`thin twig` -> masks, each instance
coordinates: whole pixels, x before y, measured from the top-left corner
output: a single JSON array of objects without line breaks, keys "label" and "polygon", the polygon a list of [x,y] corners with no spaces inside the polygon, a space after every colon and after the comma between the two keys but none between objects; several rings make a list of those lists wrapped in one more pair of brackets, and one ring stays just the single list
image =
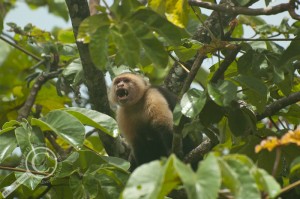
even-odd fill
[{"label": "thin twig", "polygon": [[284,41],[282,42],[287,41],[293,41],[300,40],[300,38],[225,38],[224,41]]},{"label": "thin twig", "polygon": [[190,72],[186,66],[184,66],[184,64],[180,61],[175,58],[170,52],[169,55],[171,58],[173,60],[177,63],[188,73]]},{"label": "thin twig", "polygon": [[51,132],[45,132],[45,136],[51,144],[55,150],[59,155],[62,159],[62,160],[66,158],[67,154],[65,150],[62,149],[60,145],[56,142],[55,138],[51,135]]},{"label": "thin twig", "polygon": [[276,150],[276,156],[272,172],[272,176],[275,177],[279,164],[281,156],[281,151],[280,147],[277,147]]},{"label": "thin twig", "polygon": [[210,81],[213,83],[215,83],[223,76],[225,72],[233,61],[237,58],[236,57],[240,50],[240,46],[236,46],[230,53],[230,54],[226,56],[224,60],[220,65],[218,69],[214,74]]},{"label": "thin twig", "polygon": [[0,166],[0,169],[5,170],[13,171],[18,172],[22,172],[26,173],[24,172],[29,172],[33,174],[47,176],[51,175],[49,174],[51,173],[42,172],[34,171],[25,169],[17,168],[8,167],[4,166]]},{"label": "thin twig", "polygon": [[297,181],[287,186],[282,189],[281,189],[280,193],[275,197],[277,198],[282,194],[285,192],[289,191],[289,190],[294,188],[300,185],[300,180]]},{"label": "thin twig", "polygon": [[30,56],[36,60],[38,61],[42,61],[43,59],[35,55],[22,47],[10,41],[1,35],[0,34],[0,39],[4,41],[15,48]]},{"label": "thin twig", "polygon": [[180,98],[181,98],[186,91],[190,88],[190,86],[196,75],[201,66],[202,63],[206,57],[206,56],[200,53],[198,53],[189,73],[187,78],[184,83],[183,87],[181,91]]}]

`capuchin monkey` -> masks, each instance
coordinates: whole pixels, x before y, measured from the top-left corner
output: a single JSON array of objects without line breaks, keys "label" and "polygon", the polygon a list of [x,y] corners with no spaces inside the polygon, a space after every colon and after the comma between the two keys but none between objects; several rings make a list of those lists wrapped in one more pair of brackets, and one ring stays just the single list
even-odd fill
[{"label": "capuchin monkey", "polygon": [[110,92],[110,102],[118,105],[116,116],[119,128],[132,150],[133,156],[135,161],[133,167],[158,159],[164,156],[167,157],[171,152],[173,133],[173,116],[172,112],[176,104],[176,96],[164,88],[151,86],[142,76],[130,73],[124,73],[113,79],[111,91]]}]

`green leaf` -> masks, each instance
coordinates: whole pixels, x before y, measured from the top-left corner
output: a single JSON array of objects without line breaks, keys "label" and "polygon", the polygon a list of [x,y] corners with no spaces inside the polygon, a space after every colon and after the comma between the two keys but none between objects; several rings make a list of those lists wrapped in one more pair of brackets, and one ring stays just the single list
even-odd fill
[{"label": "green leaf", "polygon": [[[234,177],[230,179],[232,180],[228,182],[227,182],[233,194],[235,199],[243,199],[246,197],[245,196],[250,199],[256,199],[261,197],[259,192],[258,187],[254,178],[251,174],[251,169],[250,171],[249,165],[245,165],[244,162],[243,162],[238,159],[230,158],[225,161],[228,165],[227,167],[226,165],[227,171],[227,177],[230,177],[230,175],[234,175]],[[235,181],[239,182],[236,184],[231,184],[237,182]],[[228,173],[228,170],[232,170],[230,171]],[[223,166],[226,164],[222,164]]]},{"label": "green leaf", "polygon": [[63,75],[67,78],[69,79],[70,78],[72,83],[75,85],[76,85],[80,84],[83,80],[83,71],[81,61],[78,59],[76,59],[70,63],[63,71]]},{"label": "green leaf", "polygon": [[127,23],[123,23],[119,28],[115,26],[111,28],[111,35],[118,50],[118,53],[124,62],[126,62],[129,66],[134,67],[139,62],[140,48],[139,42],[135,35],[134,31],[132,29]]},{"label": "green leaf", "polygon": [[85,134],[85,130],[84,126],[80,123],[80,121],[70,114],[60,110],[50,111],[44,118],[38,119],[32,118],[31,122],[33,126],[34,125],[38,126],[44,131],[52,131],[59,136],[65,141],[73,146],[77,149],[78,149],[82,146],[84,139]]},{"label": "green leaf", "polygon": [[175,169],[174,162],[178,161],[175,155],[171,155],[166,163],[162,166],[159,161],[154,161],[143,165],[139,167],[133,172],[128,181],[124,191],[121,198],[129,199],[142,198],[140,197],[151,199],[163,198],[173,189],[180,183],[180,180],[177,173]]},{"label": "green leaf", "polygon": [[199,114],[203,108],[205,104],[206,100],[206,96],[205,92],[195,89],[190,89],[189,91],[184,94],[180,102],[180,105],[182,109],[181,111],[184,115],[188,117],[193,118]]},{"label": "green leaf", "polygon": [[258,169],[256,169],[252,171],[255,178],[257,184],[260,188],[261,191],[267,192],[270,198],[275,198],[276,195],[280,193],[281,189],[280,185],[279,184],[274,178],[274,177],[268,174],[265,170],[256,168]]},{"label": "green leaf", "polygon": [[[41,182],[43,178],[42,177],[42,176],[35,175],[30,173],[28,173],[28,178],[21,184],[27,187],[32,190],[34,190]],[[20,176],[27,175],[24,172],[15,172],[16,179],[21,178],[23,178]]]},{"label": "green leaf", "polygon": [[127,161],[123,159],[117,157],[107,156],[102,156],[102,159],[106,161],[109,164],[113,165],[118,168],[122,169],[126,171],[129,170],[130,166],[130,163]]},{"label": "green leaf", "polygon": [[258,112],[260,113],[264,111],[267,102],[268,94],[268,89],[264,82],[261,80],[257,78],[250,76],[240,75],[233,78],[233,79],[240,83],[241,86],[245,89],[246,89],[244,92],[247,97],[248,97],[249,103],[254,105],[255,106],[256,106]]},{"label": "green leaf", "polygon": [[[207,100],[207,101],[204,107],[199,116],[201,123],[205,125],[206,126],[216,123],[217,123],[222,119],[225,114],[225,112],[224,108],[219,106],[214,102],[211,100]],[[214,114],[217,113],[219,114]]]},{"label": "green leaf", "polygon": [[151,8],[157,12],[161,14],[165,14],[168,20],[172,22],[174,24],[182,28],[186,26],[188,21],[189,8],[187,0],[169,0],[165,1],[157,0],[152,0],[148,1],[148,3]]},{"label": "green leaf", "polygon": [[138,9],[131,17],[131,20],[135,21],[136,20],[140,21],[147,24],[150,29],[157,32],[160,36],[164,37],[171,45],[180,45],[181,43],[181,39],[186,36],[187,36],[187,33],[183,30],[169,22],[169,21],[158,14],[152,10],[146,9],[140,8],[142,9]]},{"label": "green leaf", "polygon": [[196,173],[193,172],[191,168],[178,161],[174,164],[182,181],[188,196],[188,198],[198,198],[213,199],[217,198],[218,194],[221,184],[221,171],[218,165],[217,159],[211,152],[206,159],[202,161]]},{"label": "green leaf", "polygon": [[105,71],[106,67],[106,64],[108,60],[108,40],[109,30],[109,26],[103,26],[99,28],[98,28],[94,34],[92,36],[92,42],[89,43],[89,48],[91,55],[91,57],[93,61],[97,68],[103,71]]},{"label": "green leaf", "polygon": [[[70,187],[73,192],[73,198],[76,199],[88,199],[90,197],[87,192],[86,189],[86,188],[83,184],[82,179],[77,175],[72,175],[69,180],[69,185]],[[95,182],[94,181],[94,185],[97,185]],[[96,187],[98,186],[94,186]]]},{"label": "green leaf", "polygon": [[259,25],[263,25],[266,24],[266,21],[264,20],[260,17],[254,16],[250,16],[243,15],[239,16],[239,22],[243,24],[248,25],[254,28]]},{"label": "green leaf", "polygon": [[[45,145],[44,136],[40,129],[37,127],[32,127],[27,123],[22,123],[22,126],[17,128],[16,127],[15,133],[18,144],[19,145],[24,156],[25,156],[31,153],[32,152],[34,152],[36,147],[44,146]],[[28,159],[30,160],[33,158],[31,157]]]},{"label": "green leaf", "polygon": [[62,109],[77,118],[82,124],[88,125],[96,128],[99,129],[104,132],[113,137],[117,137],[118,135],[118,127],[117,123],[114,119],[107,115],[93,110],[83,108],[69,107],[71,108]]},{"label": "green leaf", "polygon": [[5,123],[4,124],[2,127],[2,129],[5,129],[11,127],[19,126],[21,123],[19,121],[13,120],[11,120]]},{"label": "green leaf", "polygon": [[144,49],[145,53],[144,53],[147,58],[156,65],[160,67],[164,67],[167,65],[168,61],[168,55],[163,45],[162,44],[156,37],[148,27],[148,26],[143,23],[144,22],[136,21],[131,21],[130,25],[136,36],[142,48]]},{"label": "green leaf", "polygon": [[238,97],[236,96],[237,92],[237,86],[231,82],[226,80],[224,81],[220,81],[216,84],[210,83],[207,88],[210,97],[214,102],[220,106],[229,106],[233,100],[234,100]]},{"label": "green leaf", "polygon": [[77,152],[73,152],[72,154],[67,157],[68,158],[64,160],[60,162],[59,161],[57,168],[59,168],[55,174],[54,175],[55,178],[62,178],[70,176],[70,175],[79,170],[79,168],[75,166],[74,167],[75,160],[76,162],[79,157],[79,153]]},{"label": "green leaf", "polygon": [[180,46],[176,46],[170,49],[170,50],[174,50],[174,51],[179,59],[179,60],[184,62],[187,61],[195,56],[197,52],[203,45],[198,41],[190,39],[184,39],[184,43]]},{"label": "green leaf", "polygon": [[110,21],[108,18],[107,14],[106,13],[104,14],[99,14],[91,16],[87,18],[83,21],[81,23],[78,32],[77,40],[85,43],[89,43],[92,39],[92,37],[97,35],[97,33],[98,29],[102,29],[103,27],[107,27],[110,25]]},{"label": "green leaf", "polygon": [[[89,173],[96,177],[96,178],[98,182],[101,186],[101,194],[104,195],[108,198],[120,198],[120,194],[123,190],[126,183],[128,179],[129,173],[128,173],[123,170],[116,167],[112,167],[112,165],[108,164],[104,164],[102,165],[92,165],[86,173]],[[101,197],[101,195],[97,197],[100,198],[104,198],[104,196]]]},{"label": "green leaf", "polygon": [[137,199],[143,197],[143,198],[152,199],[156,199],[159,194],[162,185],[163,167],[159,161],[155,161],[148,163],[141,166],[136,169],[131,175],[121,196],[122,199]]},{"label": "green leaf", "polygon": [[51,84],[48,85],[42,86],[41,90],[39,91],[35,101],[35,103],[40,105],[43,107],[42,112],[43,114],[47,114],[50,111],[55,109],[59,109],[65,107],[65,104],[69,102],[70,102],[70,98],[69,98],[65,96],[62,97],[57,95],[57,90],[55,86]]},{"label": "green leaf", "polygon": [[243,136],[248,135],[255,130],[255,121],[251,118],[254,117],[250,114],[254,114],[253,113],[246,110],[246,108],[234,108],[236,109],[231,109],[228,113],[228,124],[232,133],[236,136]]},{"label": "green leaf", "polygon": [[11,156],[11,154],[13,151],[17,146],[17,141],[15,136],[13,132],[11,131],[9,132],[7,132],[0,135],[0,163],[2,163],[7,157]]},{"label": "green leaf", "polygon": [[296,59],[299,59],[300,45],[299,36],[297,36],[290,44],[287,48],[283,53],[281,56],[279,63],[278,61],[278,66],[281,67],[288,62],[290,62]]},{"label": "green leaf", "polygon": [[59,41],[63,43],[67,43],[65,44],[71,43],[75,43],[75,40],[73,31],[71,29],[67,29],[65,30],[61,30],[59,31],[57,36]]},{"label": "green leaf", "polygon": [[2,130],[0,130],[0,135],[4,133],[8,132],[15,129],[17,125],[18,127],[21,123],[15,120],[11,120],[9,121],[3,124],[5,125],[2,126]]}]

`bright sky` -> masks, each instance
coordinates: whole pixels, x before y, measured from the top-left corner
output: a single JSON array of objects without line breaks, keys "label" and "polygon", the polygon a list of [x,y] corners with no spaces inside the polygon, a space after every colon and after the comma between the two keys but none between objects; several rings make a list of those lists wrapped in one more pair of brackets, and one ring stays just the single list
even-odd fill
[{"label": "bright sky", "polygon": [[63,19],[52,14],[48,13],[48,8],[46,7],[41,7],[37,9],[33,10],[30,9],[25,2],[21,1],[17,1],[15,8],[11,10],[10,11],[6,16],[4,22],[4,32],[6,32],[6,34],[9,27],[5,24],[8,22],[12,22],[17,24],[18,26],[23,27],[29,23],[31,23],[36,26],[42,29],[47,31],[51,31],[53,27],[58,26],[56,27],[61,27],[66,28],[71,27],[71,21],[67,22]]}]

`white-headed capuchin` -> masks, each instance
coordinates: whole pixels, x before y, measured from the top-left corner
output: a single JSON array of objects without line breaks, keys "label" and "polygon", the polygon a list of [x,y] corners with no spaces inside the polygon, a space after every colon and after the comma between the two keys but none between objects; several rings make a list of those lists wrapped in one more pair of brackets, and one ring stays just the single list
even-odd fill
[{"label": "white-headed capuchin", "polygon": [[136,166],[146,163],[164,156],[168,156],[171,152],[173,133],[173,118],[172,111],[176,104],[176,96],[164,88],[151,86],[142,76],[130,73],[124,73],[114,78],[110,92],[110,101],[118,106],[116,118],[121,132],[132,149],[133,154]]}]

